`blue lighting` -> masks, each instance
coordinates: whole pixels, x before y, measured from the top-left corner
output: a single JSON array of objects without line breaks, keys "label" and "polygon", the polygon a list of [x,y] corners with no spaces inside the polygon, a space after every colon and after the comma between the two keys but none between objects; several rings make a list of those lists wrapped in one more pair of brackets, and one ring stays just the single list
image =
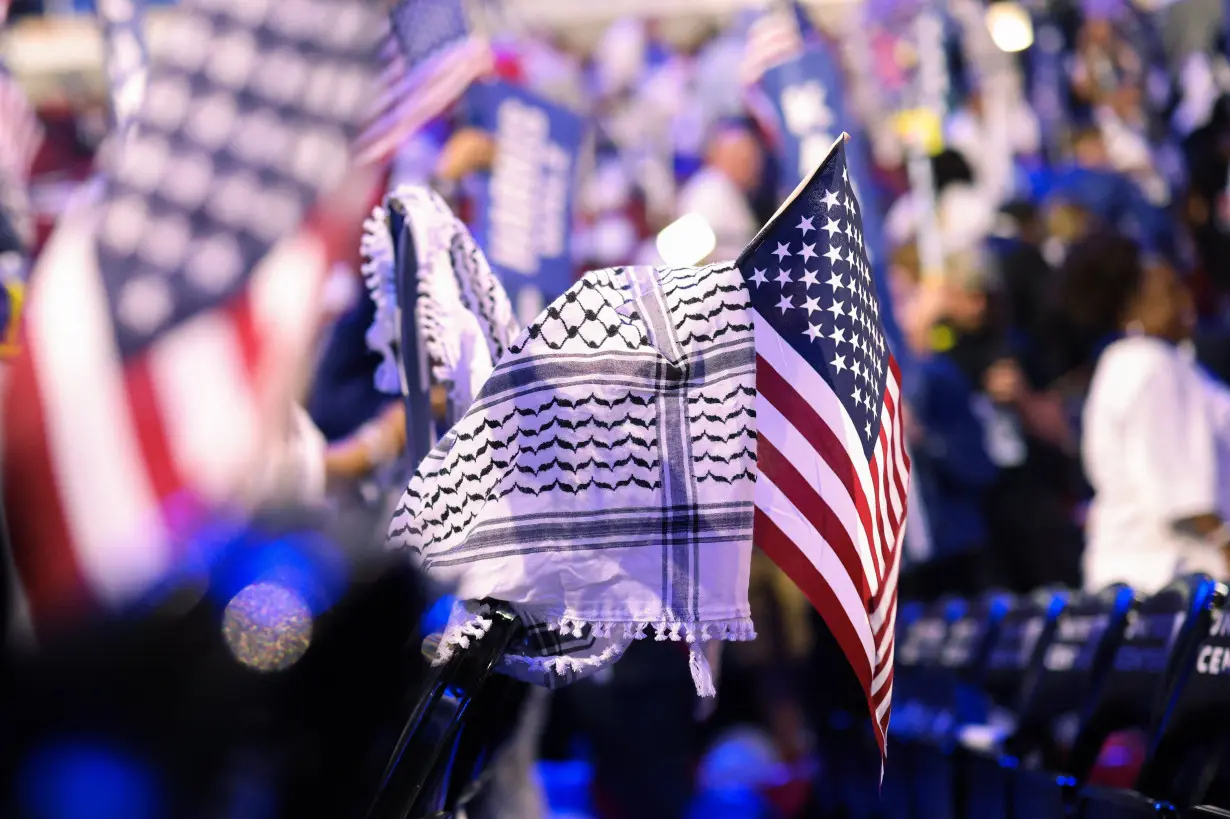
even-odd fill
[{"label": "blue lighting", "polygon": [[314,532],[288,533],[274,538],[263,532],[250,530],[235,540],[221,557],[215,567],[212,591],[221,601],[229,601],[244,588],[259,582],[271,582],[294,592],[307,604],[313,615],[318,615],[335,604],[347,585],[347,565],[341,550],[329,538]]},{"label": "blue lighting", "polygon": [[164,815],[160,809],[159,787],[151,770],[139,761],[118,750],[99,743],[75,741],[55,743],[43,747],[26,760],[19,778],[22,802],[26,812],[33,819],[159,819]]}]

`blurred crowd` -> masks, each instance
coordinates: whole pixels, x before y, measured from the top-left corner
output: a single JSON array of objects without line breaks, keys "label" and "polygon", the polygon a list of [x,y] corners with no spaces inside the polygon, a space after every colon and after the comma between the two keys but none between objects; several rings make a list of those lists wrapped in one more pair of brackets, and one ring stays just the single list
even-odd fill
[{"label": "blurred crowd", "polygon": [[[900,594],[923,600],[999,587],[1021,592],[1048,585],[1099,587],[1121,578],[1148,592],[1184,569],[1229,576],[1230,516],[1230,190],[1230,79],[1223,5],[1215,0],[1161,0],[1150,5],[1093,0],[1032,8],[1035,44],[1017,55],[991,49],[981,7],[952,2],[944,16],[945,114],[933,114],[929,190],[906,170],[915,143],[898,125],[901,89],[917,82],[919,55],[906,12],[869,2],[855,11],[818,7],[796,19],[798,36],[833,50],[851,94],[850,123],[833,123],[867,145],[875,165],[864,186],[882,206],[885,242],[872,261],[904,377],[912,482]],[[692,263],[736,257],[781,202],[779,137],[765,127],[741,75],[747,62],[750,25],[624,19],[589,38],[538,32],[496,50],[495,73],[591,118],[595,127],[579,184],[572,247],[577,272],[613,265],[679,263],[661,231],[686,216],[700,216],[710,237]],[[760,639],[726,652],[718,716],[702,732],[692,720],[691,684],[682,664],[657,662],[680,647],[646,640],[606,676],[560,691],[546,735],[546,753],[565,759],[578,753],[576,733],[589,736],[608,816],[679,816],[691,798],[695,746],[727,725],[759,721],[772,740],[761,755],[781,813],[802,804],[790,783],[808,779],[809,741],[802,688],[827,656],[816,615],[784,576],[758,554],[752,570],[752,605]],[[373,385],[380,358],[365,342],[376,309],[362,288],[357,251],[351,266],[339,265],[326,291],[330,315],[282,469],[295,480],[269,479],[293,496],[324,494],[338,507],[387,510],[413,468],[395,457],[406,446],[403,407]],[[428,183],[466,217],[473,175],[496,162],[494,142],[456,109],[409,139],[399,152],[388,183]],[[94,149],[94,129],[82,119],[51,131],[34,173],[35,201]],[[719,755],[698,779],[732,780]],[[919,231],[937,230],[942,257],[929,256]]]}]

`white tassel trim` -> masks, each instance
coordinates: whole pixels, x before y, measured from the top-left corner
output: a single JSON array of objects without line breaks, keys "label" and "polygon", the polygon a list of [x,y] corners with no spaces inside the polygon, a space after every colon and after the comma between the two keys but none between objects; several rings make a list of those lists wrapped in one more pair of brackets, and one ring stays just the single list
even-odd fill
[{"label": "white tassel trim", "polygon": [[586,657],[505,655],[504,662],[527,666],[532,673],[552,673],[562,677],[572,674],[580,675],[609,664],[621,655],[633,641],[647,638],[646,629],[653,626],[656,640],[686,641],[689,645],[689,665],[698,696],[715,697],[716,690],[710,665],[705,653],[705,643],[716,640],[727,641],[749,641],[757,638],[751,617],[711,621],[689,622],[661,620],[657,622],[593,621],[563,615],[548,624],[549,628],[560,632],[563,636],[582,637],[589,626],[591,637],[614,641],[599,654]]},{"label": "white tassel trim", "polygon": [[432,665],[437,666],[446,664],[455,654],[458,649],[468,649],[474,641],[480,640],[491,630],[493,623],[489,607],[483,605],[465,621],[449,624],[441,637]]}]

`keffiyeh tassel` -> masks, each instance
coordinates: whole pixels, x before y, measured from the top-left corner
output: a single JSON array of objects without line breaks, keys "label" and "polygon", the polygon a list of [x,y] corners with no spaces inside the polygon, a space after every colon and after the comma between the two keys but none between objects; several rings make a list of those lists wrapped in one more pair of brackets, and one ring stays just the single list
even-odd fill
[{"label": "keffiyeh tassel", "polygon": [[377,205],[364,223],[364,232],[361,240],[362,272],[369,294],[375,305],[375,317],[365,336],[368,348],[381,355],[382,360],[375,373],[375,386],[382,392],[395,395],[402,393],[402,384],[395,346],[398,335],[398,310],[396,286],[394,275],[394,250],[387,222],[387,210]]}]

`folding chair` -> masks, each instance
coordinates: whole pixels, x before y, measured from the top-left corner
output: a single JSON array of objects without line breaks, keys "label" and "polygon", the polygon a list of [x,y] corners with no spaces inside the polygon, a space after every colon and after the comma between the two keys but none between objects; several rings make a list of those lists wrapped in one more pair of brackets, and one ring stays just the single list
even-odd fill
[{"label": "folding chair", "polygon": [[446,665],[433,669],[420,690],[387,767],[381,787],[367,814],[368,819],[420,819],[451,816],[473,793],[472,782],[481,772],[481,764],[508,724],[497,725],[498,710],[491,705],[504,703],[511,679],[492,680],[493,669],[516,633],[518,622],[513,612],[492,604],[493,626],[486,636],[468,648],[459,650]]},{"label": "folding chair", "polygon": [[1146,815],[1149,810],[1169,810],[1171,805],[1188,806],[1207,801],[1230,803],[1230,773],[1227,769],[1230,753],[1226,738],[1230,713],[1230,681],[1221,675],[1230,668],[1230,619],[1226,610],[1227,587],[1211,580],[1201,586],[1195,601],[1196,615],[1191,640],[1178,649],[1165,698],[1158,710],[1145,756],[1132,790],[1109,792],[1105,789],[1089,789],[1082,797],[1082,813],[1090,818]]},{"label": "folding chair", "polygon": [[1018,709],[1024,685],[1030,672],[1041,664],[1055,634],[1059,620],[1071,597],[1068,592],[1042,590],[1022,599],[1016,607],[1006,614],[997,639],[990,651],[983,693],[987,700],[988,719],[985,724],[971,724],[960,728],[955,755],[960,776],[966,784],[966,802],[964,816],[970,819],[1005,816],[1008,810],[1008,780],[1018,761],[1006,752],[1005,746],[1019,721]]},{"label": "folding chair", "polygon": [[1183,665],[1196,643],[1196,636],[1208,628],[1208,609],[1215,584],[1205,576],[1195,575],[1175,581],[1141,603],[1129,618],[1122,642],[1083,716],[1063,771],[1051,773],[1031,772],[1020,779],[1015,795],[1015,819],[1049,819],[1091,811],[1090,816],[1136,815],[1131,812],[1138,807],[1153,812],[1166,806],[1127,804],[1120,794],[1103,799],[1101,789],[1084,786],[1095,768],[1105,741],[1114,733],[1130,729],[1147,731],[1164,702],[1176,669]]},{"label": "folding chair", "polygon": [[[910,790],[916,758],[921,749],[921,741],[934,719],[947,705],[950,686],[947,672],[940,667],[940,659],[950,626],[965,615],[969,604],[960,599],[950,598],[925,606],[918,604],[902,604],[898,617],[894,677],[895,700],[893,716],[889,727],[891,755],[881,793],[881,808],[887,817],[909,817],[912,798]],[[843,807],[854,817],[866,815],[871,807],[847,798]]]},{"label": "folding chair", "polygon": [[991,649],[996,643],[1005,618],[1018,604],[1012,596],[998,592],[988,592],[971,603],[965,615],[951,624],[938,660],[940,669],[947,673],[946,692],[947,705],[939,712],[918,741],[918,750],[913,760],[911,785],[912,815],[920,819],[954,819],[962,814],[966,789],[962,771],[953,764],[957,728],[962,725],[986,720],[985,702],[979,692],[984,683]]},{"label": "folding chair", "polygon": [[1052,638],[1039,663],[1030,667],[1022,686],[1016,731],[1005,741],[1001,765],[1007,769],[1008,816],[1047,816],[1062,813],[1061,790],[1053,787],[1064,774],[1068,727],[1076,728],[1079,714],[1108,670],[1123,636],[1129,616],[1137,602],[1134,592],[1126,585],[1116,584],[1100,592],[1078,594],[1061,613]]}]

